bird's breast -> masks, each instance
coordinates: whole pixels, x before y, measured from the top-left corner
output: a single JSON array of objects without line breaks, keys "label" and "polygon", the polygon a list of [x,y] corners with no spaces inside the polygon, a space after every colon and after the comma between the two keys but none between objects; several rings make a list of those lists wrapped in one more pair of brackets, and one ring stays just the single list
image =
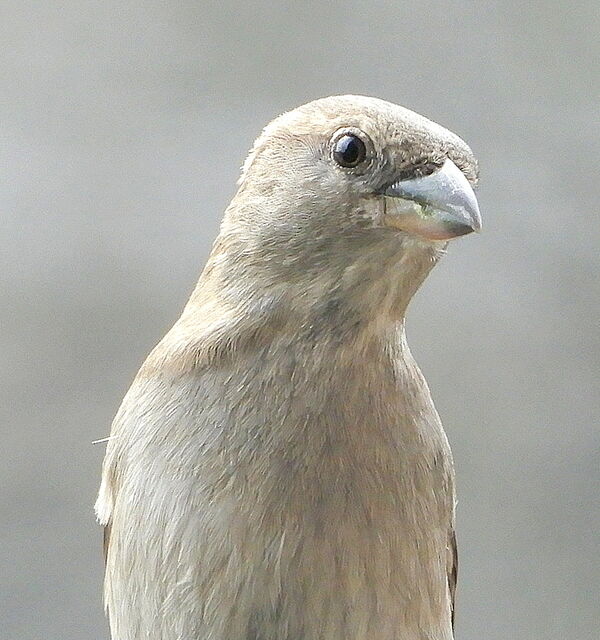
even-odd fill
[{"label": "bird's breast", "polygon": [[[450,629],[446,571],[448,534],[452,524],[454,501],[452,462],[448,444],[427,389],[412,362],[348,362],[331,367],[325,358],[319,358],[320,371],[298,370],[298,359],[292,355],[286,366],[283,358],[252,392],[250,382],[239,386],[245,398],[231,404],[246,407],[235,428],[245,425],[243,441],[228,449],[233,476],[225,490],[231,526],[226,525],[232,546],[238,551],[260,596],[254,604],[262,625],[277,624],[277,616],[298,627],[298,637],[363,638],[388,640],[400,628],[411,639],[411,629],[438,629],[436,638],[445,638]],[[311,625],[315,625],[311,636],[299,633]],[[251,397],[256,411],[249,416]]]},{"label": "bird's breast", "polygon": [[[141,417],[114,446],[127,450],[117,505],[113,513],[113,549],[120,549],[119,559],[109,556],[110,603],[115,612],[135,602],[163,601],[164,624],[198,630],[198,637],[271,639],[386,640],[422,640],[424,631],[439,640],[450,640],[450,609],[446,578],[446,555],[454,501],[451,458],[447,443],[427,390],[410,361],[399,364],[387,356],[374,363],[317,352],[311,357],[291,351],[250,355],[235,365],[138,383],[145,389],[137,394]],[[144,566],[144,572],[120,573],[127,567]],[[160,409],[148,412],[149,403]]]}]

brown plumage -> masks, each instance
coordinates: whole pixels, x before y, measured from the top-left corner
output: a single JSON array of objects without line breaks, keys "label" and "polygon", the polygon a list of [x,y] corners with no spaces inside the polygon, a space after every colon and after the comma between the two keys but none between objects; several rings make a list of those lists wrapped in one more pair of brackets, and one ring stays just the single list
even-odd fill
[{"label": "brown plumage", "polygon": [[315,101],[273,120],[254,145],[203,274],[180,319],[144,363],[116,417],[105,460],[96,512],[108,535],[105,595],[114,640],[195,640],[394,640],[451,639],[456,579],[456,547],[454,533],[454,476],[449,446],[425,382],[405,343],[404,315],[410,299],[444,251],[448,239],[480,228],[480,219],[472,189],[478,171],[472,153],[458,137],[415,113],[373,98],[340,96]]}]

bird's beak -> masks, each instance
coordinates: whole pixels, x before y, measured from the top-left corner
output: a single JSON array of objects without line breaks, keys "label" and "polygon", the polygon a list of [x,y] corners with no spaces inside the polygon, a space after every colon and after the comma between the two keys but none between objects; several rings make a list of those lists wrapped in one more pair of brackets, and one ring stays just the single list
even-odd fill
[{"label": "bird's beak", "polygon": [[446,159],[443,165],[435,172],[427,176],[399,181],[386,188],[383,194],[385,198],[385,205],[384,225],[415,234],[430,240],[447,240],[481,229],[481,218],[476,197],[470,184],[464,174],[450,159]]}]

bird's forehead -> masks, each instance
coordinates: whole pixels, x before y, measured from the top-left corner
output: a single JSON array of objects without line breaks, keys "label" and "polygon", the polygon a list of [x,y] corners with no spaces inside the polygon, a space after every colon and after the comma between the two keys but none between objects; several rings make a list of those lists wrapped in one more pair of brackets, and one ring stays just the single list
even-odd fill
[{"label": "bird's forehead", "polygon": [[477,164],[470,149],[463,140],[453,133],[423,116],[401,106],[375,98],[355,95],[343,95],[319,99],[303,105],[278,117],[268,125],[256,142],[246,165],[250,164],[254,156],[273,142],[305,138],[309,139],[313,147],[324,143],[338,130],[346,127],[360,129],[370,137],[376,150],[400,151],[400,156],[415,157],[449,155],[473,183],[477,179]]},{"label": "bird's forehead", "polygon": [[341,127],[353,127],[360,128],[376,142],[394,143],[409,138],[415,141],[435,140],[439,142],[459,140],[457,136],[428,119],[404,107],[378,99],[361,96],[334,96],[313,101],[284,114],[272,122],[267,129],[271,132],[284,131],[293,135],[319,135],[328,136]]}]

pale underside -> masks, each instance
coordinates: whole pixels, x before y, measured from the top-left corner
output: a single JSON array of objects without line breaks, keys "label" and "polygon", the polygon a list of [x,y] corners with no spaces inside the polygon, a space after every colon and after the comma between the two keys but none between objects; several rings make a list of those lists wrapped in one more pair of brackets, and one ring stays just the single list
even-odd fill
[{"label": "pale underside", "polygon": [[[114,640],[150,638],[174,639],[257,640],[449,640],[456,578],[456,561],[453,528],[454,497],[452,463],[448,445],[425,383],[399,333],[395,342],[366,344],[364,350],[379,350],[378,359],[365,352],[363,361],[346,352],[313,354],[311,363],[284,343],[273,360],[275,345],[217,369],[154,372],[151,358],[131,389],[117,417],[110,442],[97,512],[107,525],[106,599]],[[294,380],[293,392],[282,392],[281,380]]]}]

